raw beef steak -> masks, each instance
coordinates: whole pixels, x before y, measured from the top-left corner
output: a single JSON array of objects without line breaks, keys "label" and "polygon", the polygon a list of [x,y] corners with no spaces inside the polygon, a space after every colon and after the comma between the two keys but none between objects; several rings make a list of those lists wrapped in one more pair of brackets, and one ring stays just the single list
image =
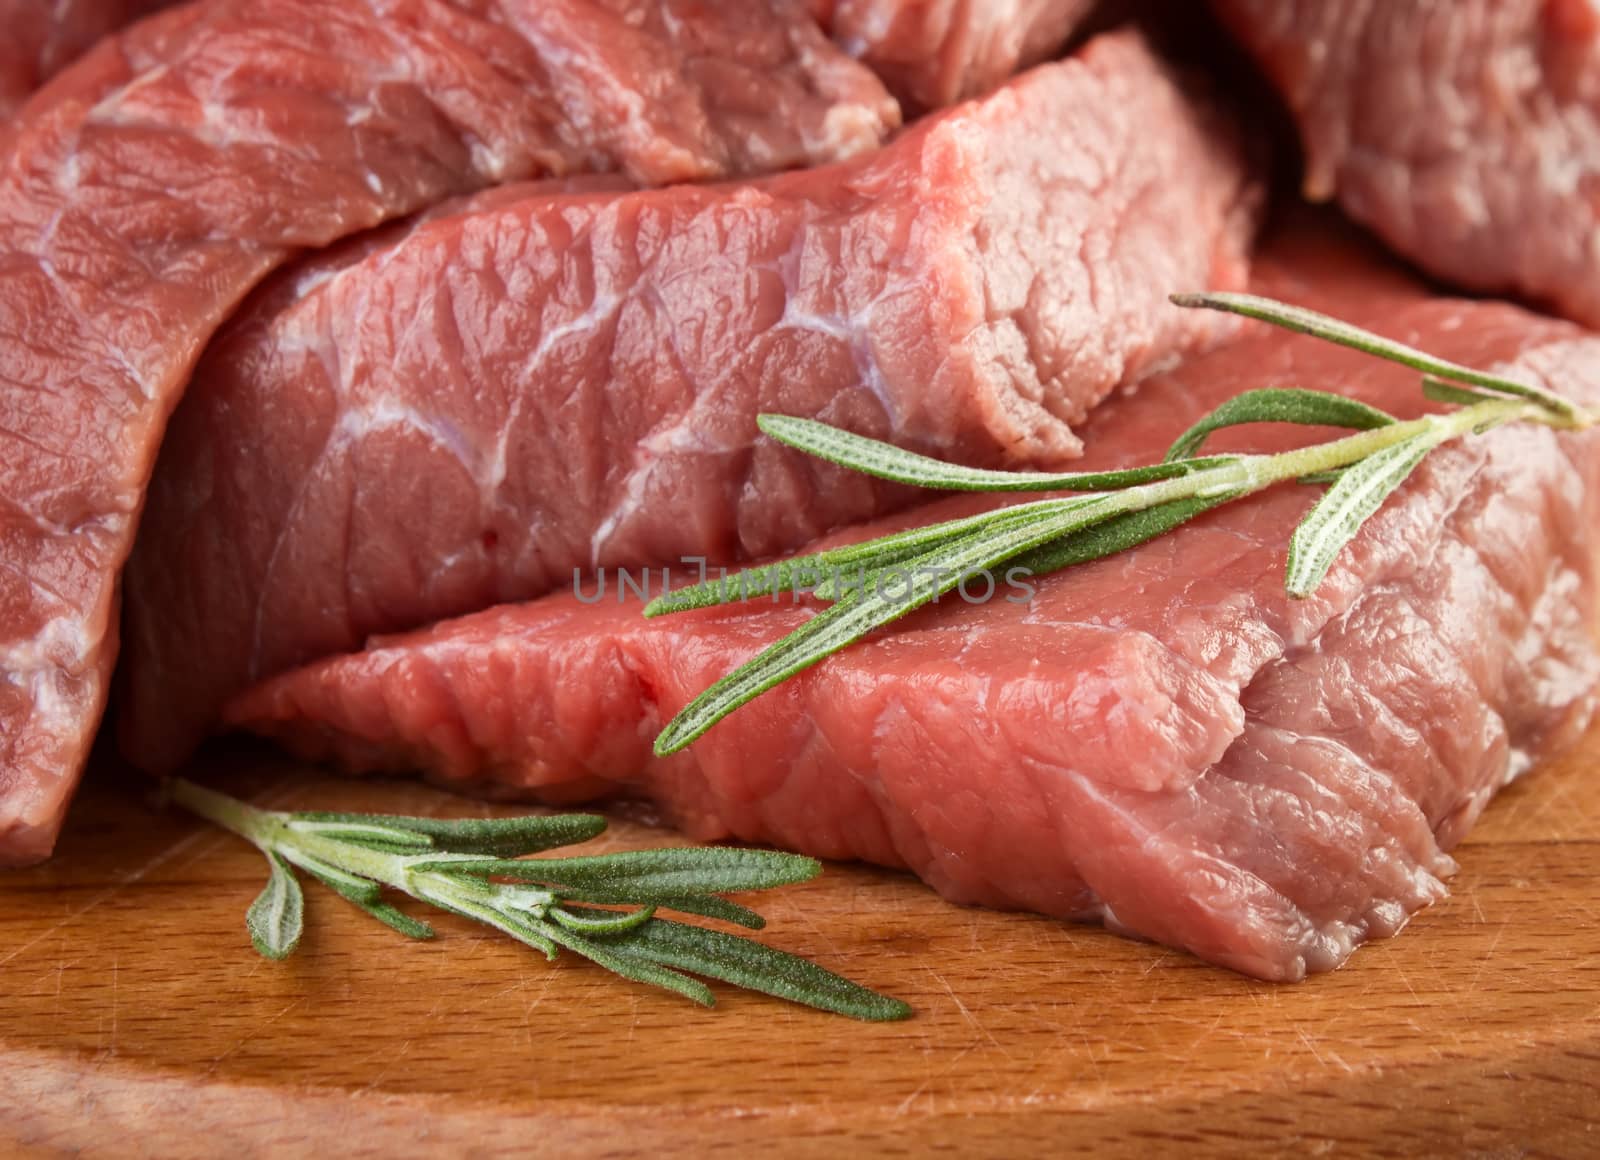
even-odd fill
[{"label": "raw beef steak", "polygon": [[[663,722],[712,681],[813,614],[811,607],[765,602],[643,621],[637,599],[584,604],[569,594],[486,611],[284,675],[234,702],[229,720],[355,770],[415,770],[471,792],[516,793],[562,803],[621,794],[652,797],[693,837],[759,840],[821,856],[909,867],[950,899],[1101,921],[1262,978],[1287,980],[1338,966],[1363,939],[1393,935],[1416,909],[1443,895],[1455,845],[1500,785],[1575,738],[1596,708],[1600,438],[1519,425],[1437,451],[1362,531],[1313,598],[1294,602],[1282,591],[1286,540],[1315,495],[1292,484],[1225,508],[1130,553],[1039,579],[1032,602],[944,600],[741,708],[680,755],[656,760],[650,744]],[[1506,305],[1442,299],[1334,239],[1302,234],[1277,245],[1257,283],[1262,291],[1326,309],[1469,364],[1505,367],[1592,404],[1600,403],[1600,339]],[[1086,427],[1087,466],[1147,463],[1187,424],[1247,386],[1331,388],[1406,415],[1421,407],[1415,374],[1304,338],[1264,332],[1147,383],[1136,398],[1101,408]],[[1265,428],[1234,437],[1263,450],[1307,435]],[[982,500],[935,503],[917,521],[970,511]]]},{"label": "raw beef steak", "polygon": [[0,0],[0,28],[5,28],[5,37],[0,42],[0,127],[9,119],[35,88],[86,51],[101,38],[145,14],[169,5],[173,0]]},{"label": "raw beef steak", "polygon": [[836,526],[906,504],[910,495],[836,470],[759,438],[754,419],[763,409],[802,414],[968,461],[1057,460],[1080,451],[1071,427],[1105,394],[1233,329],[1165,302],[1175,286],[1242,286],[1259,193],[1226,119],[1191,103],[1135,35],[1111,34],[1068,62],[1039,67],[988,98],[922,122],[877,155],[752,184],[569,198],[538,195],[467,206],[336,272],[318,268],[267,291],[208,352],[164,448],[128,581],[126,751],[143,766],[171,769],[211,725],[224,698],[291,665],[358,647],[365,638],[568,586],[578,570],[765,555],[795,548]]},{"label": "raw beef steak", "polygon": [[1232,0],[1212,2],[1286,97],[1299,123],[1307,157],[1304,191],[1314,200],[1332,199],[1429,272],[1475,290],[1523,296],[1591,326],[1600,326],[1600,10],[1589,0]]},{"label": "raw beef steak", "polygon": [[810,0],[817,17],[844,49],[874,69],[892,90],[912,111],[937,108],[988,92],[1017,71],[1055,56],[1099,5],[1099,0],[910,0]]},{"label": "raw beef steak", "polygon": [[205,342],[251,286],[295,253],[426,207],[453,193],[531,176],[618,168],[640,183],[703,179],[845,156],[875,146],[898,114],[892,99],[864,68],[836,51],[797,3],[710,5],[686,0],[356,0],[338,5],[301,0],[217,0],[169,10],[102,44],[31,102],[0,148],[0,864],[45,856],[99,720],[116,647],[116,590],[166,420]]}]

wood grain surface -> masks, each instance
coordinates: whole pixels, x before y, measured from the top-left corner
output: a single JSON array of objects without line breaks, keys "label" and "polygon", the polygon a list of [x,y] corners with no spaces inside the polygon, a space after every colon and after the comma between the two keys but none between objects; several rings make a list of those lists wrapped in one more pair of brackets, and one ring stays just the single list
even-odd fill
[{"label": "wood grain surface", "polygon": [[[148,803],[146,783],[104,768],[90,778],[54,861],[0,877],[0,1149],[17,1156],[522,1155],[748,1154],[756,1146],[777,1156],[916,1155],[1236,1155],[1242,1150],[1304,1154],[1571,1156],[1600,1155],[1600,783],[1600,731],[1577,752],[1506,791],[1462,850],[1452,898],[1419,916],[1400,938],[1360,950],[1345,970],[1290,987],[1256,983],[1173,952],[1054,921],[952,907],[904,875],[833,865],[820,881],[765,896],[766,939],[913,1002],[917,1015],[903,1024],[867,1026],[720,987],[714,1013],[625,982],[577,960],[556,963],[471,925],[441,916],[439,940],[410,944],[319,887],[307,885],[308,931],[298,955],[281,965],[257,959],[244,932],[243,913],[265,878],[261,856],[238,840]],[[481,815],[496,810],[409,783],[346,783],[246,751],[207,760],[212,781],[265,805]],[[672,834],[618,821],[600,846],[674,844]]]}]

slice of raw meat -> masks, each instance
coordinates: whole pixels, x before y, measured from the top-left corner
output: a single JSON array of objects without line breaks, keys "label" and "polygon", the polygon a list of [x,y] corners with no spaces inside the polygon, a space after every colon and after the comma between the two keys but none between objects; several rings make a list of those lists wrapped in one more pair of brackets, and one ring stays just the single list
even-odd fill
[{"label": "slice of raw meat", "polygon": [[[1266,979],[1291,979],[1339,965],[1361,940],[1394,934],[1413,911],[1442,895],[1455,844],[1499,786],[1577,735],[1596,708],[1600,501],[1600,433],[1571,436],[1523,425],[1438,451],[1359,534],[1313,599],[1292,602],[1282,589],[1286,540],[1315,495],[1292,485],[1222,509],[1136,551],[1037,580],[1034,599],[1000,581],[993,599],[976,606],[950,597],[741,708],[682,754],[655,760],[650,743],[664,721],[713,680],[814,613],[786,600],[643,621],[634,596],[586,605],[570,594],[490,610],[284,675],[234,702],[228,720],[356,770],[417,770],[464,790],[568,802],[616,794],[652,797],[692,836],[768,842],[818,855],[909,867],[951,899],[1102,921]],[[1600,400],[1600,339],[1506,305],[1440,299],[1336,239],[1302,234],[1276,246],[1258,288],[1334,311],[1471,365],[1502,365],[1593,404]],[[1279,384],[1338,390],[1404,414],[1420,410],[1415,375],[1303,338],[1265,332],[1187,364],[1091,418],[1087,465],[1148,463],[1180,429],[1244,387]],[[1235,439],[1263,448],[1307,436],[1265,428]],[[924,508],[920,520],[973,510],[971,498]]]},{"label": "slice of raw meat", "polygon": [[171,4],[174,0],[0,0],[0,28],[5,28],[5,37],[0,42],[0,128],[39,84],[76,59],[101,38],[144,15]]},{"label": "slice of raw meat", "polygon": [[971,461],[1062,459],[1080,450],[1071,428],[1104,394],[1233,329],[1165,302],[1174,286],[1242,286],[1258,191],[1229,127],[1185,96],[1134,34],[1111,34],[1071,61],[1040,67],[987,99],[925,121],[872,157],[752,184],[582,198],[525,197],[431,222],[357,264],[279,282],[210,348],[164,448],[128,581],[125,750],[142,765],[171,769],[211,725],[222,700],[265,676],[389,632],[567,586],[579,569],[768,555],[909,501],[910,492],[872,484],[759,438],[756,414],[781,409]]},{"label": "slice of raw meat", "polygon": [[844,49],[874,69],[900,100],[913,110],[937,108],[990,91],[1016,72],[1057,55],[1099,4],[1097,0],[898,0],[810,0],[816,16]]},{"label": "slice of raw meat", "polygon": [[1299,124],[1307,156],[1305,191],[1314,201],[1336,197],[1346,210],[1431,273],[1477,290],[1523,296],[1591,326],[1600,326],[1600,9],[1590,0],[1461,0],[1446,4],[1375,0],[1213,0],[1214,5],[1286,98]]},{"label": "slice of raw meat", "polygon": [[709,5],[688,0],[432,0],[349,2],[213,0],[156,16],[92,51],[32,102],[0,152],[0,863],[46,855],[99,718],[115,649],[115,590],[166,418],[206,340],[251,285],[294,253],[430,205],[451,193],[543,173],[620,169],[643,183],[696,179],[844,156],[875,145],[897,113],[882,85],[826,41],[803,9],[789,3]]}]

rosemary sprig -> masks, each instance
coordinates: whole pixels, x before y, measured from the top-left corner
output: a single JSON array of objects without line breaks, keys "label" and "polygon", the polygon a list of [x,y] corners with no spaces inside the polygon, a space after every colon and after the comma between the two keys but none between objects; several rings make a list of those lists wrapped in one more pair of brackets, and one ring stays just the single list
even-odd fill
[{"label": "rosemary sprig", "polygon": [[270,880],[246,916],[252,942],[262,955],[279,960],[293,953],[302,935],[303,896],[294,870],[303,870],[374,917],[412,938],[431,939],[434,930],[382,900],[385,887],[490,926],[554,958],[566,948],[626,978],[667,988],[709,1008],[715,1004],[711,990],[691,973],[835,1013],[873,1022],[906,1018],[911,1008],[795,956],[733,934],[660,917],[662,909],[698,915],[757,930],[765,925],[760,915],[719,896],[724,893],[752,891],[809,880],[822,871],[816,860],[780,852],[712,847],[656,850],[581,857],[528,859],[524,856],[587,840],[605,830],[605,819],[590,814],[455,821],[400,816],[266,811],[182,779],[169,783],[170,800],[255,844],[269,859]]},{"label": "rosemary sprig", "polygon": [[1529,384],[1451,362],[1329,316],[1308,309],[1253,295],[1217,292],[1172,295],[1171,302],[1182,307],[1211,309],[1237,314],[1354,349],[1422,372],[1427,379],[1479,387],[1494,394],[1530,399],[1574,427],[1587,426],[1594,419],[1571,400]]},{"label": "rosemary sprig", "polygon": [[[1249,391],[1230,399],[1178,437],[1161,463],[1122,471],[1062,474],[979,470],[948,464],[806,419],[761,415],[761,430],[780,442],[865,474],[929,488],[997,492],[1074,491],[1082,494],[1025,503],[747,570],[670,593],[646,606],[651,617],[803,588],[832,605],[704,691],[666,725],[654,745],[660,756],[682,750],[732,712],[769,689],[985,571],[1007,565],[1033,576],[1111,555],[1163,534],[1206,511],[1287,481],[1330,486],[1291,538],[1284,582],[1290,597],[1305,598],[1318,588],[1341,550],[1431,451],[1448,442],[1512,422],[1535,422],[1566,431],[1588,428],[1597,418],[1574,402],[1531,385],[1449,362],[1313,311],[1244,294],[1174,295],[1176,305],[1229,311],[1301,332],[1419,370],[1425,396],[1461,409],[1404,422],[1358,401],[1322,391],[1275,389]],[[1225,427],[1264,422],[1329,426],[1358,432],[1288,452],[1194,458],[1209,436]]]}]

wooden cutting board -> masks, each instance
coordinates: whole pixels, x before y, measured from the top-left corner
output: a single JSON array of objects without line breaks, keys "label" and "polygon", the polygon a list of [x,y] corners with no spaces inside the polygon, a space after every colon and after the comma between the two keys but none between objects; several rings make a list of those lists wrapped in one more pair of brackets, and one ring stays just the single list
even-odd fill
[{"label": "wooden cutting board", "polygon": [[[818,882],[766,896],[767,939],[911,1001],[917,1014],[905,1024],[867,1026],[722,988],[715,1013],[613,978],[581,961],[555,963],[468,924],[441,917],[436,942],[410,944],[320,888],[308,886],[308,934],[297,957],[279,965],[256,958],[244,934],[243,913],[265,877],[260,855],[234,838],[146,804],[144,782],[100,770],[85,788],[54,861],[0,877],[0,1129],[7,1155],[181,1156],[474,1154],[629,1155],[678,1148],[694,1154],[832,1156],[868,1153],[1149,1155],[1168,1146],[1220,1157],[1248,1148],[1306,1152],[1596,1155],[1600,1144],[1600,730],[1576,754],[1505,792],[1463,849],[1453,897],[1418,917],[1399,939],[1362,949],[1345,970],[1290,987],[1256,983],[1168,951],[1053,921],[953,907],[903,875],[835,865]],[[410,784],[338,782],[261,755],[210,759],[217,783],[269,805],[478,815],[491,809]],[[607,840],[616,846],[671,844],[671,835],[620,822]]]}]

